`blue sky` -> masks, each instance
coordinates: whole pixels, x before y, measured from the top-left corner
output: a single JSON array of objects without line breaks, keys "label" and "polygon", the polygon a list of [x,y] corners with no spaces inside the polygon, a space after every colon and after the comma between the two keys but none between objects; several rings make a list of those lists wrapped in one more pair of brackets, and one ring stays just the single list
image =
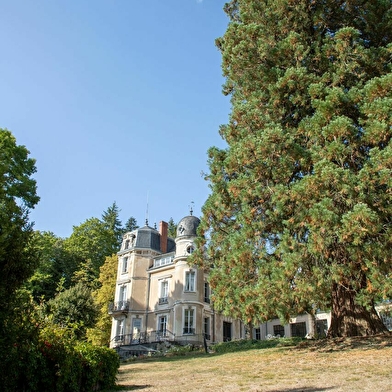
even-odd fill
[{"label": "blue sky", "polygon": [[37,161],[36,180],[41,201],[30,215],[37,230],[51,231],[62,237],[70,236],[73,227],[92,217],[98,217],[115,201],[121,210],[120,217],[123,223],[131,216],[135,217],[139,225],[143,225],[147,215],[147,200],[149,225],[173,218],[176,223],[189,212],[189,207],[194,201],[194,214],[199,215],[209,192],[208,184],[200,173],[208,171],[207,150],[212,146],[225,147],[219,135],[219,125],[227,122],[230,110],[229,98],[221,93],[223,82],[220,54],[213,41],[225,32],[229,20],[222,9],[226,0],[48,0],[26,1],[0,1],[0,92],[0,127],[11,130],[19,143],[26,146]]}]

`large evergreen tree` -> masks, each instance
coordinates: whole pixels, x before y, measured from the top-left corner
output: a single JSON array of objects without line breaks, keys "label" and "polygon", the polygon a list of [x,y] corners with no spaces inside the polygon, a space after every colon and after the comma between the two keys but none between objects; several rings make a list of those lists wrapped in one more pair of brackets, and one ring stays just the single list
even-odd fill
[{"label": "large evergreen tree", "polygon": [[123,233],[130,232],[138,228],[137,222],[135,218],[132,215],[127,221],[124,227],[123,232]]},{"label": "large evergreen tree", "polygon": [[311,1],[307,0],[233,0],[224,7],[230,19],[226,34],[216,42],[222,54],[222,67],[225,78],[224,93],[231,96],[232,108],[229,123],[221,127],[220,134],[229,146],[225,149],[210,148],[209,155],[211,194],[204,206],[200,230],[205,239],[200,242],[208,245],[208,256],[204,266],[209,268],[216,308],[241,317],[249,322],[265,320],[277,315],[287,321],[293,314],[329,308],[333,314],[328,336],[347,336],[375,334],[386,330],[373,308],[377,301],[392,297],[392,226],[392,148],[391,144],[392,104],[392,0]]},{"label": "large evergreen tree", "polygon": [[106,230],[108,231],[113,238],[112,241],[112,252],[109,254],[115,254],[118,250],[121,244],[123,232],[122,224],[119,218],[120,211],[115,201],[102,215],[102,221]]}]

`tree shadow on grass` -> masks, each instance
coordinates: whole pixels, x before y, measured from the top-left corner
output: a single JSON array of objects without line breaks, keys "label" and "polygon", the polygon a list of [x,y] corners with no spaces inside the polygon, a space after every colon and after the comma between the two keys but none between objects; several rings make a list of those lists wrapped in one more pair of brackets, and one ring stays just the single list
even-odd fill
[{"label": "tree shadow on grass", "polygon": [[117,385],[115,390],[110,391],[106,391],[108,392],[121,391],[132,391],[141,390],[152,387],[152,385],[148,384],[144,385]]},{"label": "tree shadow on grass", "polygon": [[333,387],[322,387],[324,388],[315,387],[309,386],[311,387],[302,387],[292,388],[288,388],[276,390],[269,391],[272,392],[321,392],[331,390],[335,388]]}]

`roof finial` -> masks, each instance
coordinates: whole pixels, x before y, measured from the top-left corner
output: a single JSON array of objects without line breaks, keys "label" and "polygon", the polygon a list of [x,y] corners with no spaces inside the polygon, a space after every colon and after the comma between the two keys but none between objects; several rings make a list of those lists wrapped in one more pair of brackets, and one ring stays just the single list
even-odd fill
[{"label": "roof finial", "polygon": [[148,226],[149,210],[149,191],[147,191],[147,198],[146,213],[146,226]]},{"label": "roof finial", "polygon": [[191,217],[193,214],[193,206],[194,202],[192,201],[191,200],[190,213]]}]

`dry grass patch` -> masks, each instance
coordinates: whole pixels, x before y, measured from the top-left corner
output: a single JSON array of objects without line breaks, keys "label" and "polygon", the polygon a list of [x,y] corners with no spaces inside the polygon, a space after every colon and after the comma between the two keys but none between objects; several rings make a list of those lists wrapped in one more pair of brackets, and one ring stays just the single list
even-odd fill
[{"label": "dry grass patch", "polygon": [[227,391],[311,392],[322,391],[386,391],[391,389],[392,377],[392,336],[378,338],[366,339],[339,339],[317,342],[306,342],[294,348],[270,348],[223,354],[193,354],[192,356],[164,358],[150,358],[127,364],[121,366],[118,380],[119,390],[132,391],[136,390],[149,391]]}]

